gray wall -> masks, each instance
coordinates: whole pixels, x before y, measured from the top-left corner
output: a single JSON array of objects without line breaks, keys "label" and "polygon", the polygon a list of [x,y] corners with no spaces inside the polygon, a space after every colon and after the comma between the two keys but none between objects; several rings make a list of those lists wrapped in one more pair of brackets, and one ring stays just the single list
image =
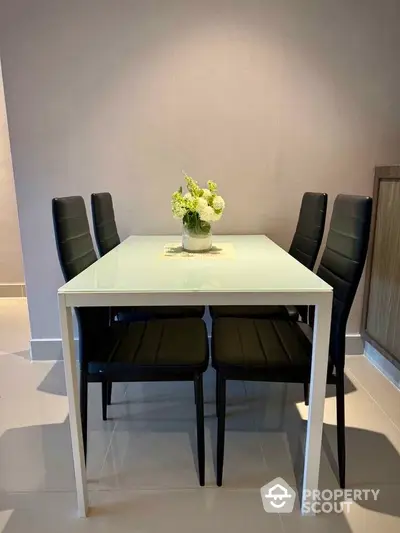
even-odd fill
[{"label": "gray wall", "polygon": [[[180,184],[182,168],[200,180],[217,179],[228,206],[224,218],[215,228],[217,232],[264,232],[286,247],[290,242],[304,190],[327,191],[331,204],[337,192],[371,194],[374,164],[398,162],[400,141],[400,63],[398,59],[398,30],[400,19],[398,0],[302,0],[201,0],[125,0],[3,0],[0,5],[0,38],[25,266],[33,338],[59,338],[56,291],[62,280],[52,236],[51,197],[81,193],[88,201],[91,191],[109,190],[113,194],[121,237],[131,234],[180,232],[170,213],[170,193]],[[360,301],[354,308],[348,331],[359,332]]]},{"label": "gray wall", "polygon": [[[0,285],[5,284],[24,283],[24,278],[22,262],[22,253],[18,222],[17,208],[15,194],[11,157],[3,87],[1,64],[0,65]],[[1,295],[4,291],[0,291]]]}]

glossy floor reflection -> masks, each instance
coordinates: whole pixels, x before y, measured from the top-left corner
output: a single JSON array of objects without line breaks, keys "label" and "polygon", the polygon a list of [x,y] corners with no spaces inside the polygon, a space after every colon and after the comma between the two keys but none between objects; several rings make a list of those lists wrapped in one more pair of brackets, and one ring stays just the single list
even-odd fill
[{"label": "glossy floor reflection", "polygon": [[[114,386],[108,422],[101,421],[100,385],[91,383],[89,395],[89,434],[88,475],[92,508],[90,520],[77,520],[71,451],[62,363],[31,363],[27,355],[29,335],[25,300],[0,300],[0,533],[97,531],[162,532],[210,531],[339,532],[400,531],[400,393],[361,356],[349,358],[347,366],[346,398],[348,465],[347,472],[348,488],[380,488],[379,500],[353,503],[348,514],[332,514],[309,518],[301,517],[297,500],[294,512],[289,515],[266,514],[262,507],[259,488],[279,475],[295,488],[299,485],[303,462],[303,450],[307,408],[303,403],[302,388],[294,385],[232,382],[228,386],[228,398],[224,488],[215,487],[215,455],[216,425],[214,401],[214,376],[211,369],[205,379],[206,449],[206,488],[199,488],[196,467],[195,415],[192,384],[171,383],[118,384]],[[336,435],[334,390],[327,388],[321,479],[321,488],[337,488],[336,471]]]}]

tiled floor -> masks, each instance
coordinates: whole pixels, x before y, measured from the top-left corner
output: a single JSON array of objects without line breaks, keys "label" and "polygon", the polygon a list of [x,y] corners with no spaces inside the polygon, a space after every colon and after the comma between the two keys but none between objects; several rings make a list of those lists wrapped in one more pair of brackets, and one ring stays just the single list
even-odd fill
[{"label": "tiled floor", "polygon": [[[259,488],[278,475],[296,487],[302,466],[303,439],[307,409],[303,403],[301,387],[277,384],[229,383],[224,488],[215,488],[214,459],[216,423],[214,412],[214,377],[212,371],[207,372],[205,386],[206,414],[206,488],[200,488],[197,481],[193,391],[191,384],[140,384],[115,386],[109,421],[101,421],[99,385],[90,385],[88,474],[92,509],[90,519],[77,519],[66,397],[61,363],[30,363],[27,352],[29,335],[25,300],[0,300],[0,533],[127,532],[134,533],[227,531],[232,532],[350,532],[399,532],[400,525],[400,393],[362,357],[349,358],[346,402],[348,459],[348,488],[381,488],[378,500],[351,504],[349,514],[325,514],[313,518],[301,517],[297,503],[295,511],[289,515],[265,514],[261,502]],[[336,439],[334,390],[327,390],[321,488],[337,488],[335,459]]]}]

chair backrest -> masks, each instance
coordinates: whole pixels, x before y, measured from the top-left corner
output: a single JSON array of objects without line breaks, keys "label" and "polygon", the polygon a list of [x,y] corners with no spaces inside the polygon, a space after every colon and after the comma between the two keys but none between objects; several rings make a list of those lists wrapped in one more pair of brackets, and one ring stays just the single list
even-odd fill
[{"label": "chair backrest", "polygon": [[91,198],[93,224],[96,241],[100,256],[104,255],[120,244],[120,240],[117,229],[111,193],[105,192],[103,193],[92,193]]},{"label": "chair backrest", "polygon": [[333,301],[330,346],[330,355],[337,370],[343,370],[345,358],[345,343],[346,327],[349,314],[359,283],[364,266],[368,249],[372,208],[372,198],[368,197],[344,195],[338,195],[335,201],[326,245],[317,274],[321,278],[333,287]]},{"label": "chair backrest", "polygon": [[291,255],[305,266],[311,270],[314,268],[324,233],[327,204],[327,193],[318,193],[306,192],[303,197],[296,229],[289,251],[290,256]]},{"label": "chair backrest", "polygon": [[69,281],[96,261],[97,257],[90,232],[88,220],[84,201],[82,197],[78,196],[70,196],[72,197],[54,198],[52,202],[53,222],[57,249],[60,265],[64,275],[65,281]]},{"label": "chair backrest", "polygon": [[[309,269],[313,269],[319,252],[324,232],[327,206],[327,193],[320,193],[306,192],[303,196],[297,225],[295,233],[288,253]],[[308,322],[308,306],[296,306],[303,322]]]},{"label": "chair backrest", "polygon": [[[97,257],[90,232],[84,200],[79,195],[70,197],[52,199],[52,208],[55,237],[59,261],[65,280],[70,280],[97,261]],[[90,360],[96,357],[96,353],[103,342],[103,333],[108,329],[109,319],[109,308],[75,308],[79,330],[79,341],[80,347],[79,351],[81,364],[85,365]]]}]

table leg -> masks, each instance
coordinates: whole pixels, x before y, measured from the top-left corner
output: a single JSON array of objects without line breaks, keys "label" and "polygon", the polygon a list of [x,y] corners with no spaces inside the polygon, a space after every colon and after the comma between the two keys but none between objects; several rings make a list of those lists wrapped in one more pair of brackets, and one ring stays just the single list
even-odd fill
[{"label": "table leg", "polygon": [[65,376],[69,407],[69,418],[75,476],[77,494],[78,512],[80,517],[86,517],[88,508],[88,497],[82,431],[79,403],[79,394],[76,364],[75,347],[73,332],[72,309],[66,306],[64,296],[59,294],[59,308]]},{"label": "table leg", "polygon": [[323,421],[325,400],[327,371],[331,322],[332,300],[332,293],[327,293],[323,298],[320,304],[316,306],[313,335],[313,344],[308,416],[307,433],[306,437],[305,456],[301,509],[303,514],[311,515],[315,514],[312,509],[313,493],[318,488],[320,461],[322,442]]}]

